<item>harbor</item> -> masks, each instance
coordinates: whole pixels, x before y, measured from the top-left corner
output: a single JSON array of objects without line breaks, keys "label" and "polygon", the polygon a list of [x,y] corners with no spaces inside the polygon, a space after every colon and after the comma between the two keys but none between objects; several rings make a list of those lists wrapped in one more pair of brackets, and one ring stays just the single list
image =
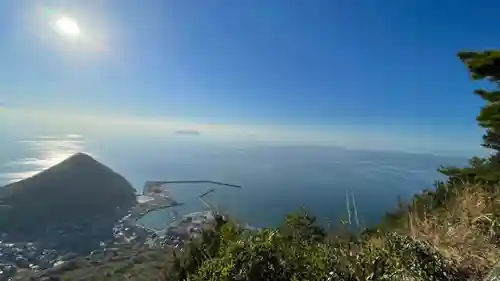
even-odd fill
[{"label": "harbor", "polygon": [[[180,218],[175,208],[184,204],[175,200],[171,195],[166,186],[174,184],[210,184],[236,188],[243,188],[238,185],[206,180],[191,180],[179,181],[147,181],[144,185],[142,193],[137,195],[137,205],[132,208],[127,215],[116,223],[113,229],[113,234],[117,244],[145,244],[151,247],[156,247],[168,245],[176,248],[181,246],[188,239],[197,237],[205,230],[213,227],[215,223],[215,218],[216,212],[213,207],[204,197],[211,193],[215,192],[215,188],[211,188],[199,195],[198,198],[205,208],[205,210],[187,214]],[[171,223],[167,223],[163,228],[159,229],[148,228],[138,222],[149,213],[162,209],[172,209]],[[166,216],[165,221],[169,221]]]}]

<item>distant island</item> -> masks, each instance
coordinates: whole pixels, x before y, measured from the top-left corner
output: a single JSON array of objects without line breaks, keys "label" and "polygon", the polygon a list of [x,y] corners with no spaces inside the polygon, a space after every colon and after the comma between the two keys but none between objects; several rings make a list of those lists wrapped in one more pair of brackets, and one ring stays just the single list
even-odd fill
[{"label": "distant island", "polygon": [[196,130],[191,130],[185,129],[183,130],[177,130],[173,132],[178,135],[197,136],[200,136],[202,133],[200,131]]}]

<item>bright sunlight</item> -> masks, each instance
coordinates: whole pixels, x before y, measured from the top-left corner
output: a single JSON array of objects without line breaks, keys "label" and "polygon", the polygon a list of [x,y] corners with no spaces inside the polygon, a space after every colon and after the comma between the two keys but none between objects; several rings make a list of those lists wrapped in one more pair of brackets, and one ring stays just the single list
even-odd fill
[{"label": "bright sunlight", "polygon": [[68,36],[78,36],[80,33],[80,29],[76,21],[66,17],[62,17],[55,22],[55,26],[58,32],[63,35]]}]

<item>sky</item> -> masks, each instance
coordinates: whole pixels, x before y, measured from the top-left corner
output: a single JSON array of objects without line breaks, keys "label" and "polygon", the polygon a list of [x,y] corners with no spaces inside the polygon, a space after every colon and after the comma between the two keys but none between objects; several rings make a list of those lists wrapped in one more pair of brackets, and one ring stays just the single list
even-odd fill
[{"label": "sky", "polygon": [[[459,50],[478,50],[500,46],[496,20],[500,2],[491,0],[477,1],[386,0],[300,1],[296,0],[212,1],[177,0],[55,1],[0,1],[0,123],[9,133],[21,131],[29,126],[39,129],[50,128],[71,129],[88,134],[116,130],[128,135],[146,129],[151,134],[172,130],[197,130],[202,137],[210,135],[222,138],[260,138],[278,143],[325,144],[380,149],[470,152],[478,150],[482,131],[476,125],[475,118],[482,103],[472,92],[476,85],[455,55]],[[53,27],[56,20],[67,16],[78,23],[81,32],[76,37],[58,33]]]}]

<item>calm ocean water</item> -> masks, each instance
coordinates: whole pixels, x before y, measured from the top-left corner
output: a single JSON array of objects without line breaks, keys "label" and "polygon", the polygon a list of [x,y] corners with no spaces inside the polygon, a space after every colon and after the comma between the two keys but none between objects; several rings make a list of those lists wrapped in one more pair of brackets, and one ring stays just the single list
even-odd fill
[{"label": "calm ocean water", "polygon": [[[324,221],[336,221],[346,217],[345,195],[347,190],[355,195],[360,219],[365,225],[377,222],[384,213],[396,206],[397,197],[408,198],[422,189],[432,187],[432,183],[441,177],[436,171],[439,165],[464,165],[468,159],[455,157],[441,157],[423,154],[413,154],[390,152],[355,151],[338,148],[314,147],[293,147],[265,146],[254,144],[229,144],[202,142],[191,136],[180,136],[174,141],[134,138],[106,139],[88,138],[78,135],[55,135],[34,137],[9,137],[6,146],[0,147],[0,185],[30,176],[57,163],[76,152],[86,152],[126,177],[139,192],[145,180],[166,180],[197,179],[218,181],[243,185],[243,189],[211,186],[206,184],[176,185],[170,187],[171,194],[186,205],[179,210],[180,214],[202,210],[203,206],[196,196],[212,187],[217,190],[206,197],[207,201],[230,213],[238,219],[255,226],[269,226],[278,224],[285,214],[303,206]],[[161,227],[171,216],[170,211],[159,211],[149,215],[143,221],[151,227]]]}]

